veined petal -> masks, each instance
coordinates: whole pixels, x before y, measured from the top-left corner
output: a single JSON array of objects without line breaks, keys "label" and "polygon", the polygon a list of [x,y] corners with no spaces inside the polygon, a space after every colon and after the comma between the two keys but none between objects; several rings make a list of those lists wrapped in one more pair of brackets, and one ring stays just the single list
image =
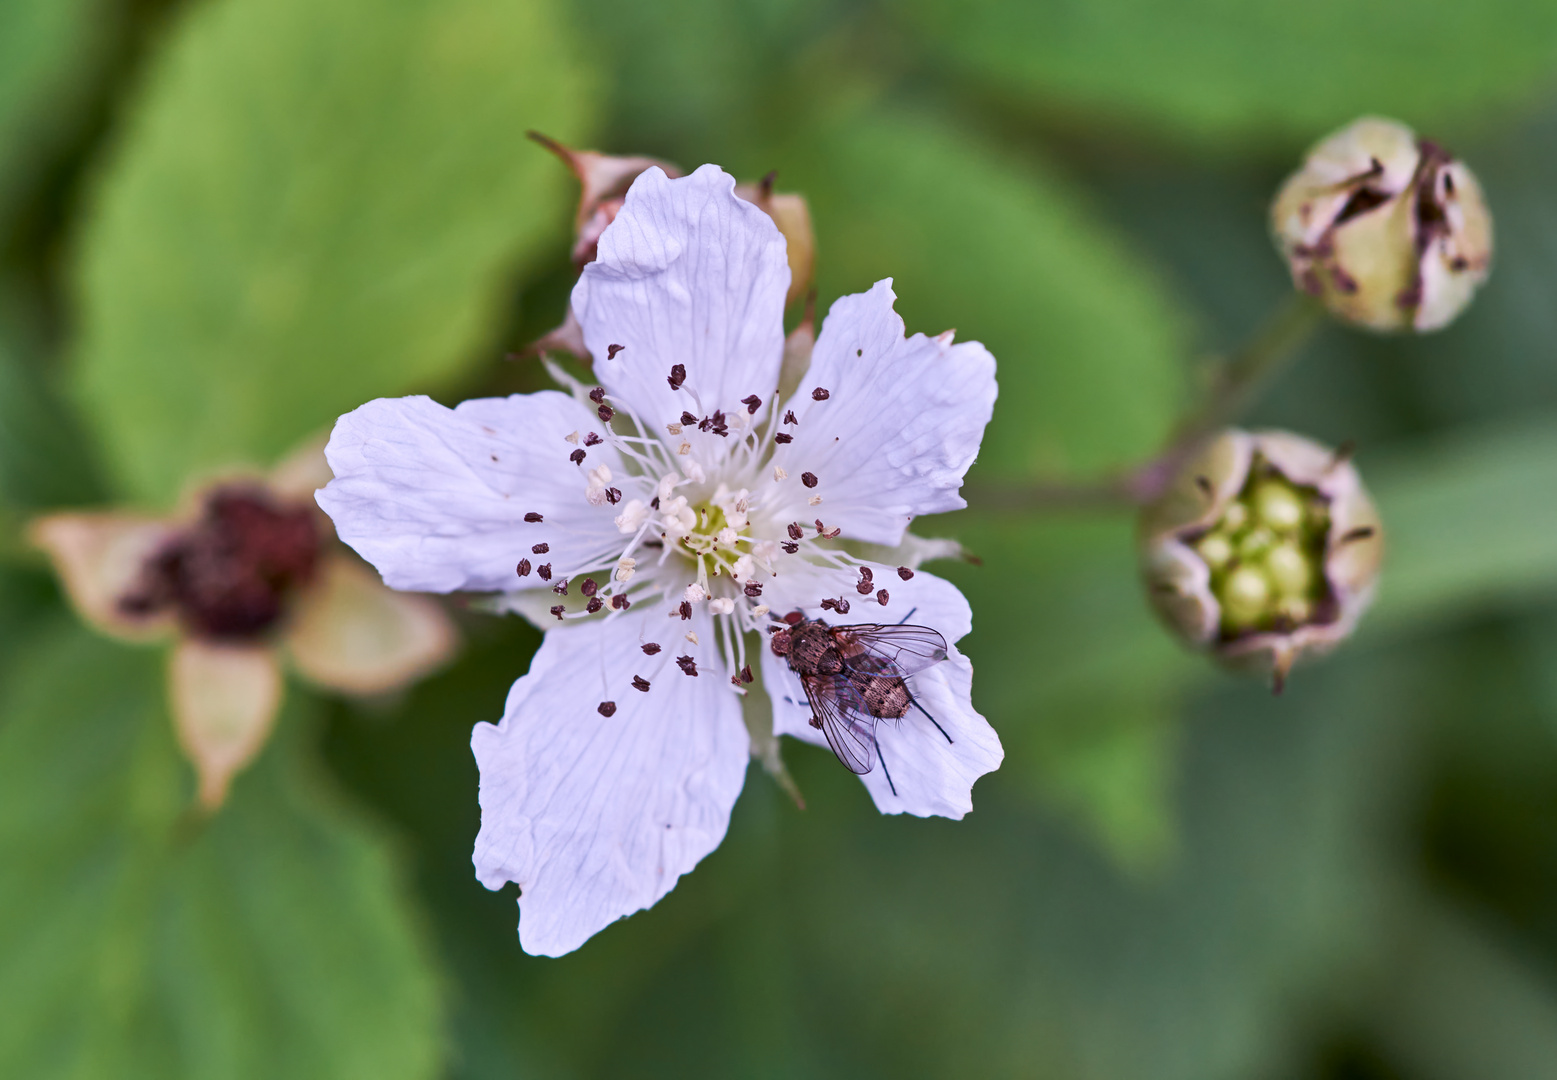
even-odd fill
[{"label": "veined petal", "polygon": [[467,401],[451,410],[423,396],[374,400],[339,418],[325,453],[336,477],[316,497],[333,520],[340,538],[376,567],[390,587],[415,591],[496,590],[516,585],[515,566],[538,543],[546,543],[572,566],[585,565],[620,545],[611,510],[586,503],[586,468],[603,464],[620,471],[620,459],[608,443],[590,447],[583,468],[568,460],[574,448],[564,437],[602,427],[599,418],[563,392],[547,392]]},{"label": "veined petal", "polygon": [[281,702],[283,683],[276,655],[270,646],[217,644],[184,638],[174,648],[170,657],[169,684],[171,709],[180,745],[195,767],[199,780],[199,800],[209,810],[221,806],[233,777],[258,755],[269,735]]},{"label": "veined petal", "polygon": [[457,640],[453,624],[437,603],[427,597],[393,591],[382,584],[376,575],[345,555],[325,559],[284,638],[291,664],[313,683],[352,694],[379,694],[408,684],[442,664],[453,653]]},{"label": "veined petal", "polygon": [[[664,435],[663,425],[688,410],[704,416],[718,409],[733,412],[749,394],[768,399],[776,385],[783,346],[783,309],[790,276],[784,238],[767,213],[734,195],[734,179],[714,165],[705,165],[688,177],[671,180],[658,167],[647,170],[632,184],[622,210],[600,238],[598,259],[585,268],[571,299],[594,363],[594,375],[614,398],[634,411],[648,427]],[[673,391],[666,380],[675,364],[685,365],[685,389]]]},{"label": "veined petal", "polygon": [[[992,726],[971,706],[971,664],[954,646],[971,628],[971,610],[959,590],[948,582],[920,570],[908,581],[901,580],[893,567],[870,564],[877,584],[889,590],[890,602],[885,607],[855,593],[855,574],[817,568],[781,576],[766,588],[774,612],[802,611],[808,618],[822,618],[832,625],[902,622],[936,629],[947,641],[948,658],[909,677],[906,684],[916,700],[934,721],[913,707],[899,720],[883,719],[875,727],[880,753],[872,770],[861,777],[880,812],[960,818],[972,809],[971,788],[979,777],[999,767],[1004,751]],[[763,680],[773,702],[775,732],[825,746],[824,735],[810,724],[811,712],[799,679],[785,661],[763,649]],[[843,595],[852,600],[847,616],[820,608],[819,599]]]},{"label": "veined petal", "polygon": [[[996,399],[995,359],[977,342],[958,343],[919,334],[905,339],[903,322],[892,307],[895,297],[888,278],[867,292],[843,297],[834,303],[821,328],[808,371],[795,395],[782,407],[795,413],[799,425],[785,428],[795,439],[777,458],[788,473],[780,498],[794,504],[792,516],[803,522],[819,515],[831,526],[842,527],[845,538],[895,546],[913,517],[958,509],[966,505],[958,493],[964,475],[974,460]],[[808,497],[821,496],[818,510],[808,513]],[[818,480],[814,488],[800,485],[804,473]],[[827,390],[825,401],[813,399],[816,387]]]},{"label": "veined petal", "polygon": [[[481,829],[473,853],[478,880],[493,890],[512,880],[520,886],[520,941],[527,953],[554,956],[570,952],[611,922],[655,903],[722,840],[746,771],[749,740],[706,611],[700,609],[691,622],[669,619],[657,604],[614,617],[583,620],[549,631],[527,674],[512,687],[501,724],[477,724],[471,742],[480,770]],[[677,655],[694,656],[700,674],[690,678],[674,662]],[[647,656],[640,646],[651,640],[663,646],[658,655]],[[632,687],[635,674],[650,681],[647,693]],[[702,644],[692,646],[682,635],[691,628]],[[601,715],[602,702],[613,703],[612,715]]]}]

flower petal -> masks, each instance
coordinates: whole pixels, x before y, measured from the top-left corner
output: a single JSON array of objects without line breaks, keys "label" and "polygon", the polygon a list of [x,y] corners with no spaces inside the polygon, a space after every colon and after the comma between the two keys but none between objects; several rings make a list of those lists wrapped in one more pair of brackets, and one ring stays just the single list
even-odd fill
[{"label": "flower petal", "polygon": [[[732,413],[749,394],[769,399],[776,384],[784,339],[782,316],[790,275],[784,238],[768,215],[734,195],[734,179],[715,166],[706,164],[688,177],[672,180],[656,167],[641,174],[629,190],[624,207],[600,239],[598,260],[586,266],[571,299],[594,363],[594,374],[615,400],[634,410],[645,424],[659,432],[686,409],[702,415],[721,409]],[[686,366],[685,389],[673,391],[667,381],[674,364]]]},{"label": "flower petal", "polygon": [[[948,658],[908,678],[909,690],[935,722],[913,707],[899,721],[883,720],[875,725],[880,755],[871,771],[861,777],[880,812],[960,818],[972,809],[971,790],[977,778],[999,767],[1004,753],[994,729],[973,708],[971,700],[972,665],[952,644],[971,630],[971,610],[955,585],[922,571],[903,582],[892,567],[871,564],[876,583],[889,590],[890,602],[884,608],[859,596],[852,587],[855,575],[814,567],[778,577],[765,591],[775,613],[799,609],[809,618],[822,618],[836,626],[877,621],[925,626],[937,630],[948,641]],[[773,701],[775,732],[826,746],[822,733],[810,725],[811,712],[799,679],[784,660],[762,649],[763,681]],[[819,608],[820,597],[846,595],[859,602],[843,617]]]},{"label": "flower petal", "polygon": [[326,558],[285,637],[285,645],[294,668],[319,685],[353,694],[379,694],[408,684],[442,664],[453,653],[457,640],[453,624],[432,599],[387,589],[374,574],[348,557]]},{"label": "flower petal", "polygon": [[138,581],[145,562],[173,535],[173,526],[167,521],[110,513],[60,513],[35,520],[28,531],[31,541],[49,555],[72,603],[82,617],[104,633],[133,641],[158,636],[172,625],[172,617],[164,611],[140,617],[122,611],[118,603]]},{"label": "flower petal", "polygon": [[[514,880],[520,887],[520,943],[529,954],[567,954],[613,921],[655,903],[722,840],[748,764],[748,737],[706,611],[700,610],[691,622],[668,620],[658,605],[615,617],[579,621],[548,633],[527,674],[512,687],[501,724],[477,724],[471,742],[481,773],[482,826],[473,852],[477,878],[490,889]],[[688,678],[673,661],[682,652],[696,658],[700,675]],[[663,650],[651,658],[640,647],[647,640],[663,644]],[[632,688],[635,674],[650,680],[648,693]],[[694,628],[702,644],[693,646],[681,636]],[[601,715],[600,704],[613,702],[614,715]]]},{"label": "flower petal", "polygon": [[[316,496],[320,506],[332,517],[340,538],[375,566],[390,587],[414,591],[495,590],[518,585],[514,566],[538,543],[546,543],[565,571],[597,561],[620,544],[611,509],[587,504],[585,471],[568,460],[574,448],[564,437],[601,427],[599,419],[571,397],[553,390],[533,394],[467,401],[451,410],[425,397],[374,400],[339,418],[325,453],[336,478]],[[589,448],[589,464],[621,469],[618,455],[607,443]],[[526,522],[526,514],[541,514],[541,522]]]},{"label": "flower petal", "polygon": [[170,702],[178,740],[199,776],[199,800],[208,809],[218,808],[224,800],[232,778],[260,752],[271,730],[281,701],[283,685],[277,657],[269,646],[215,644],[184,638],[172,650],[169,676]]},{"label": "flower petal", "polygon": [[[793,442],[774,459],[788,472],[780,502],[793,503],[793,513],[780,513],[804,521],[820,515],[830,526],[842,527],[845,538],[892,545],[898,543],[912,517],[957,509],[967,505],[958,493],[964,475],[975,458],[996,397],[995,360],[978,342],[952,344],[948,337],[904,336],[904,324],[893,308],[895,297],[888,278],[866,292],[837,299],[824,321],[812,355],[811,366],[797,393],[783,406],[798,416]],[[821,509],[808,513],[808,498],[821,495]],[[805,473],[819,481],[813,488],[801,486]],[[825,400],[813,399],[816,387],[828,391]]]}]

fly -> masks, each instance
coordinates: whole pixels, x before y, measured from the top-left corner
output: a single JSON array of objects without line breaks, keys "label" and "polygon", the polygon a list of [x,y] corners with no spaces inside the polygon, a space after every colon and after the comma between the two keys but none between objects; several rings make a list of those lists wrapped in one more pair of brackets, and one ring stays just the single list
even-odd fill
[{"label": "fly", "polygon": [[905,680],[947,658],[946,640],[936,630],[916,625],[857,624],[834,627],[819,619],[808,620],[799,611],[790,613],[771,637],[770,648],[799,676],[812,712],[810,724],[822,731],[832,751],[854,774],[869,774],[881,753],[875,730],[878,720],[900,720],[911,706],[923,713],[948,742],[953,742],[938,722],[915,699]]}]

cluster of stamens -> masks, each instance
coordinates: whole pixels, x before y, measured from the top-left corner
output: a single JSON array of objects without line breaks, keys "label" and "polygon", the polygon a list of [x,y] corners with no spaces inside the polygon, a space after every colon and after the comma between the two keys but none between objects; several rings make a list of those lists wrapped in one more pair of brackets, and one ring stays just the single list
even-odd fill
[{"label": "cluster of stamens", "polygon": [[[666,382],[689,406],[663,425],[671,440],[661,438],[623,403],[609,400],[603,386],[585,390],[553,366],[553,375],[595,405],[603,430],[568,434],[566,459],[585,472],[584,499],[592,506],[614,508],[613,521],[624,542],[618,550],[571,553],[557,539],[533,544],[515,566],[520,587],[532,587],[531,574],[560,597],[570,597],[570,582],[582,580],[576,601],[552,604],[550,611],[560,622],[599,615],[608,619],[638,603],[661,600],[676,623],[689,621],[701,603],[716,617],[716,635],[734,686],[741,694],[753,679],[745,657],[744,633],[762,629],[772,617],[763,597],[766,580],[782,572],[782,560],[790,555],[858,577],[854,589],[885,607],[890,601],[889,591],[874,584],[872,571],[835,544],[843,530],[816,517],[810,525],[797,521],[773,522],[771,511],[790,473],[784,463],[802,419],[790,408],[780,420],[755,392],[741,399],[739,410],[705,409],[683,363],[672,365]],[[652,670],[633,675],[631,688],[646,693],[672,658],[667,652]],[[589,449],[603,445],[615,451],[620,476],[607,464],[588,466]],[[697,658],[687,653],[673,659],[677,668],[687,677],[698,677]],[[820,608],[846,615],[850,601],[841,596],[819,598]],[[823,483],[816,471],[799,470],[799,482],[810,493]],[[829,389],[816,386],[809,397],[817,406],[832,398]],[[643,643],[644,656],[660,656],[659,642]],[[600,704],[600,715],[614,716],[616,704],[608,699]],[[544,514],[532,511],[523,517],[527,523],[544,524]],[[821,505],[821,494],[807,494],[808,507]],[[693,646],[701,645],[694,631],[683,635]],[[906,579],[914,572],[904,567],[898,572]]]}]

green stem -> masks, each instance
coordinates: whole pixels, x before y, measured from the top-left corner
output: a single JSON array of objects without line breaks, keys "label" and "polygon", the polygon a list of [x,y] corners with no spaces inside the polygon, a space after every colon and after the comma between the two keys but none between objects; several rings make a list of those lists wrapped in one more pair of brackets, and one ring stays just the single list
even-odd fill
[{"label": "green stem", "polygon": [[966,493],[970,505],[991,509],[1020,510],[1114,509],[1145,504],[1159,497],[1181,465],[1211,436],[1249,411],[1279,375],[1286,371],[1323,318],[1323,308],[1307,295],[1295,291],[1267,319],[1251,339],[1219,366],[1202,405],[1180,422],[1174,438],[1161,453],[1133,470],[1088,484],[988,482],[971,486]]}]

